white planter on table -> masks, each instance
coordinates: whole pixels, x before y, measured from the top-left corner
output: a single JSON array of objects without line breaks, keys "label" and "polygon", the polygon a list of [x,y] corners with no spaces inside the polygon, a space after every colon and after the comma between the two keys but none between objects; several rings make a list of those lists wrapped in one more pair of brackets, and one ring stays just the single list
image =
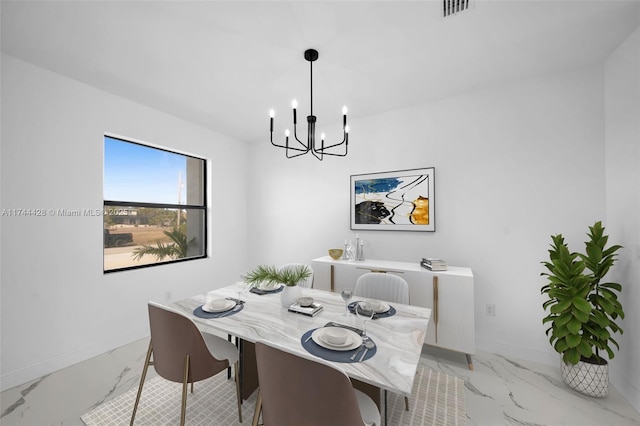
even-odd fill
[{"label": "white planter on table", "polygon": [[285,285],[281,293],[281,303],[284,308],[289,308],[289,306],[297,301],[301,296],[302,298],[302,293],[300,287],[296,285],[297,286],[289,286]]}]

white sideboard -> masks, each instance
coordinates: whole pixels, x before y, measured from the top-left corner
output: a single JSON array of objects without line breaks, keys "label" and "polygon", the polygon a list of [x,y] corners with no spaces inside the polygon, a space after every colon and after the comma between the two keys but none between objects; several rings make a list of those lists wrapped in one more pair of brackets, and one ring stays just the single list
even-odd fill
[{"label": "white sideboard", "polygon": [[431,345],[466,354],[469,368],[473,369],[471,355],[475,355],[474,295],[473,274],[470,268],[449,266],[447,271],[430,271],[420,266],[418,262],[414,263],[379,260],[351,261],[335,260],[328,256],[313,259],[312,266],[314,273],[314,288],[331,291],[341,292],[343,288],[354,288],[358,277],[365,273],[372,272],[391,273],[399,275],[407,281],[410,291],[410,304],[430,308],[432,313],[425,343]]}]

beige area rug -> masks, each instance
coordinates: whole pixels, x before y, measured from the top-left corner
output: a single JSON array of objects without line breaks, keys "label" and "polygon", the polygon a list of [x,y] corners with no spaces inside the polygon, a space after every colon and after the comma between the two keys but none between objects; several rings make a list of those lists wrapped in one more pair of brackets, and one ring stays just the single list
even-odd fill
[{"label": "beige area rug", "polygon": [[[404,397],[390,392],[387,397],[389,426],[466,425],[466,415],[463,380],[419,366],[410,402],[410,411],[404,411]],[[226,374],[220,374],[212,378],[195,384],[193,393],[188,393],[186,424],[192,426],[198,425],[223,426],[241,425],[238,421],[234,381],[226,379]],[[181,385],[157,377],[147,381],[144,386],[134,425],[144,426],[175,425],[179,424],[180,413]],[[138,387],[100,405],[80,417],[87,426],[125,425],[129,424]],[[243,421],[242,425],[250,425],[253,417],[253,412],[257,391],[242,405]]]}]

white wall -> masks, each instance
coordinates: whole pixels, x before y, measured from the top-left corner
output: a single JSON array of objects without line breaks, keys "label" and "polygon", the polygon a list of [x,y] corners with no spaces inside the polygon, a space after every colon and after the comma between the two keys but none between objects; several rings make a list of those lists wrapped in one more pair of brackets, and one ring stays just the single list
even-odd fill
[{"label": "white wall", "polygon": [[174,298],[184,297],[234,282],[246,268],[245,194],[247,145],[2,54],[2,194],[1,209],[102,209],[103,134],[109,132],[206,158],[208,162],[209,196],[209,258],[176,264],[104,275],[102,271],[102,217],[2,217],[1,324],[2,390],[148,335],[147,300],[164,300],[165,291],[171,291]]},{"label": "white wall", "polygon": [[[475,276],[476,332],[478,349],[559,365],[559,359],[544,334],[541,288],[545,281],[540,275],[552,234],[563,233],[570,244],[579,249],[588,225],[605,218],[604,126],[603,69],[597,66],[533,80],[506,83],[502,85],[427,104],[351,121],[350,155],[343,159],[326,159],[322,163],[310,157],[286,160],[283,151],[271,147],[266,139],[250,149],[249,225],[251,246],[249,264],[306,261],[325,255],[328,248],[341,247],[345,238],[356,236],[349,228],[349,178],[352,174],[435,166],[436,233],[368,231],[359,233],[365,241],[365,255],[370,258],[417,262],[423,256],[441,256],[452,265],[472,267]],[[486,303],[495,303],[496,317],[484,316]],[[337,126],[326,128],[327,134],[336,135]],[[320,123],[333,117],[318,117]]]},{"label": "white wall", "polygon": [[[638,142],[638,97],[626,97],[628,85],[637,87],[637,63],[632,60],[638,45],[638,31],[605,65],[590,68],[516,82],[371,117],[351,119],[351,144],[349,157],[319,162],[309,156],[289,161],[265,140],[247,150],[244,144],[3,55],[2,60],[2,208],[100,208],[102,200],[102,134],[107,131],[209,158],[211,220],[209,259],[137,271],[102,275],[101,218],[2,218],[2,389],[6,388],[134,340],[147,333],[146,300],[161,300],[168,289],[176,299],[236,280],[238,274],[259,263],[307,262],[355,235],[349,228],[349,175],[354,174],[434,166],[436,170],[436,233],[360,232],[366,243],[365,254],[370,258],[416,261],[423,256],[442,256],[452,264],[472,267],[476,285],[476,331],[478,349],[555,364],[559,361],[544,335],[540,271],[552,233],[563,233],[572,247],[580,248],[588,225],[599,219],[627,247],[638,247],[638,186],[638,162],[638,147],[629,155],[629,143]],[[614,380],[637,407],[638,381],[630,355],[638,352],[638,290],[627,284],[623,300],[627,313],[622,349],[612,366]],[[620,263],[630,283],[639,281],[637,250],[625,250]],[[485,303],[496,304],[496,317],[484,316]],[[337,137],[338,124],[324,128],[330,138]],[[635,377],[621,371],[619,366],[630,366]],[[320,125],[334,117],[319,117]],[[239,160],[248,154],[249,165]]]},{"label": "white wall", "polygon": [[610,234],[611,241],[623,245],[624,249],[620,253],[618,263],[610,274],[610,279],[623,285],[621,300],[625,313],[625,319],[619,323],[624,331],[624,335],[616,336],[621,348],[617,356],[610,364],[610,368],[612,380],[629,401],[640,411],[640,367],[637,362],[640,351],[640,90],[640,29],[638,29],[610,56],[605,65],[606,161],[607,229]]}]

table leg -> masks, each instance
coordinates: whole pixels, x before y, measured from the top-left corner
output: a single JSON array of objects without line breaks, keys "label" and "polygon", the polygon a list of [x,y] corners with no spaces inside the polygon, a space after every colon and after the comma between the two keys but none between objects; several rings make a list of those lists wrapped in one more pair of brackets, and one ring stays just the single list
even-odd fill
[{"label": "table leg", "polygon": [[239,339],[240,343],[240,361],[241,365],[240,372],[241,394],[243,400],[247,400],[258,387],[258,382],[257,365],[255,351],[255,344]]},{"label": "table leg", "polygon": [[388,426],[388,418],[387,413],[388,415],[387,408],[387,398],[388,392],[385,388],[384,393],[384,425],[387,426]]},{"label": "table leg", "polygon": [[[231,377],[231,364],[227,369],[227,379],[229,380]],[[227,335],[228,339],[228,342],[231,342],[231,335],[229,334]]]}]

